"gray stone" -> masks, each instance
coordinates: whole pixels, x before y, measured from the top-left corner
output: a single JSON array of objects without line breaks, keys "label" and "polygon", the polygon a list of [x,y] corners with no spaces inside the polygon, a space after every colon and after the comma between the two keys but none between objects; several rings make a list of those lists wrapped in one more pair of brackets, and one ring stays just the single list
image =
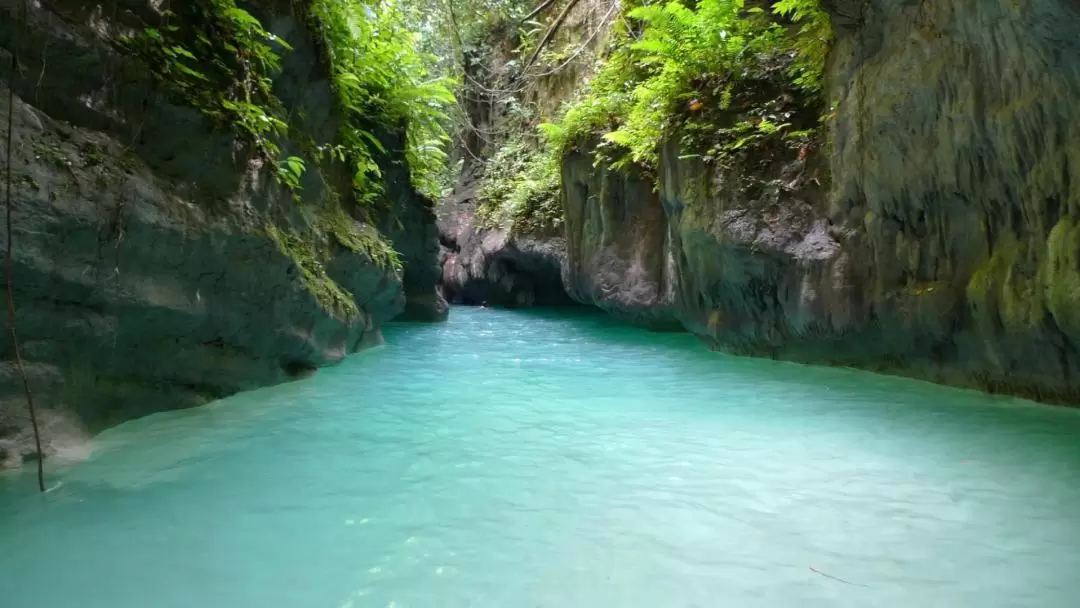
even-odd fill
[{"label": "gray stone", "polygon": [[[786,149],[754,150],[721,166],[683,155],[673,142],[663,149],[654,184],[636,174],[594,168],[588,147],[566,157],[563,169],[566,256],[562,261],[564,288],[575,300],[600,307],[621,318],[652,327],[678,322],[716,348],[736,353],[861,368],[1062,403],[1080,404],[1080,182],[1080,6],[1073,0],[1039,0],[1022,4],[1006,0],[833,0],[822,4],[834,15],[837,37],[829,62],[827,99],[835,101],[826,148],[819,144],[805,157]],[[443,270],[455,282],[474,276],[474,257],[457,255]]]},{"label": "gray stone", "polygon": [[[112,37],[157,14],[151,3],[135,1],[30,3],[27,28],[15,19],[20,0],[0,0],[0,60],[5,66],[17,29],[22,72],[14,93],[14,295],[23,356],[41,413],[46,456],[79,454],[89,436],[113,424],[152,412],[197,405],[232,393],[300,377],[382,340],[378,326],[406,309],[403,277],[336,243],[319,229],[313,214],[327,197],[326,182],[349,189],[349,174],[339,166],[305,173],[301,205],[271,179],[266,168],[226,132],[213,129],[197,111],[169,102],[150,87],[145,67],[118,51]],[[318,141],[332,141],[341,126],[324,64],[288,1],[259,3],[260,18],[296,49],[285,55],[275,91],[293,111],[293,129]],[[438,242],[431,209],[408,187],[407,175],[388,185],[401,225],[395,244],[410,262],[404,280],[411,294],[434,293]],[[359,315],[331,311],[306,288],[299,265],[268,237],[268,224],[321,238],[332,253],[324,268],[331,279],[354,296]],[[4,331],[0,341],[0,443],[9,466],[35,453],[10,340]],[[7,116],[8,80],[0,80],[0,115]],[[298,154],[300,142],[285,141],[282,150]],[[400,155],[386,160],[387,167],[402,165]]]},{"label": "gray stone", "polygon": [[549,306],[563,306],[573,304],[563,285],[563,275],[566,255],[564,239],[556,235],[535,235],[515,234],[504,228],[485,228],[479,225],[475,216],[476,194],[474,185],[465,185],[438,206],[438,225],[443,246],[440,288],[446,300],[456,304],[477,305],[487,303],[494,306],[523,307],[536,305]]}]

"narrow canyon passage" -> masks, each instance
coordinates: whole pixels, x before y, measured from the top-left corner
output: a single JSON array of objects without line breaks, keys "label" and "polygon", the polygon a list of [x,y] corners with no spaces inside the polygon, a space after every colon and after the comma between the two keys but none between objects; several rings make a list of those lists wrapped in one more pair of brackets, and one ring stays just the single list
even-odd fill
[{"label": "narrow canyon passage", "polygon": [[999,608],[1076,608],[1080,588],[1080,0],[0,0],[0,394],[0,608],[519,608]]},{"label": "narrow canyon passage", "polygon": [[599,314],[456,309],[445,325],[389,325],[386,346],[356,356],[309,379],[237,395],[204,407],[141,418],[102,433],[88,462],[51,472],[49,494],[35,494],[29,468],[0,477],[0,603],[6,608],[76,605],[126,607],[257,606],[264,607],[463,606],[693,606],[1074,607],[1080,569],[1080,411],[849,370],[822,368],[711,354],[687,334],[656,334],[618,324]]}]

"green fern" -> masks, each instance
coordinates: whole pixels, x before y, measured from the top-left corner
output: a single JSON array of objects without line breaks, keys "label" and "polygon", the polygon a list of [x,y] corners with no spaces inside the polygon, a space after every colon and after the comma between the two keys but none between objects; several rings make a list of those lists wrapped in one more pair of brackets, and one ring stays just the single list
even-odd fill
[{"label": "green fern", "polygon": [[827,13],[820,7],[819,0],[780,0],[772,6],[775,14],[787,17],[802,25],[797,42],[798,60],[793,71],[797,84],[810,91],[816,92],[821,89],[825,60],[832,41],[832,27]]},{"label": "green fern", "polygon": [[[825,56],[831,41],[829,19],[816,0],[782,0],[773,5],[771,13],[759,7],[746,7],[744,0],[653,1],[639,0],[627,7],[622,27],[613,32],[605,64],[578,99],[567,106],[560,122],[542,126],[555,155],[561,155],[584,141],[599,141],[597,159],[616,167],[632,162],[648,170],[657,165],[660,145],[676,128],[708,130],[707,121],[699,125],[690,107],[704,106],[699,100],[708,99],[719,111],[730,111],[742,81],[769,70],[773,63],[788,61],[793,84],[812,97],[820,91]],[[791,38],[776,18],[784,18],[803,25],[798,36]],[[780,122],[761,122],[758,135],[772,135],[782,131]]]},{"label": "green fern", "polygon": [[447,157],[445,149],[449,139],[446,128],[449,119],[445,110],[455,103],[448,79],[431,77],[437,58],[418,51],[418,37],[402,0],[387,0],[371,5],[355,0],[315,0],[311,10],[333,69],[335,87],[341,104],[348,112],[348,123],[342,133],[344,149],[355,171],[354,183],[360,202],[373,203],[382,192],[382,176],[377,159],[386,154],[384,146],[373,133],[376,127],[405,128],[405,152],[413,186],[428,196],[436,196]]},{"label": "green fern", "polygon": [[178,12],[164,11],[162,27],[145,28],[121,43],[148,62],[155,81],[177,101],[195,107],[219,127],[232,129],[240,138],[253,145],[260,154],[271,162],[275,162],[279,152],[278,140],[287,130],[281,103],[273,92],[271,76],[280,69],[280,51],[292,50],[285,42],[267,31],[253,15],[235,5],[235,0],[194,0],[179,5]]}]

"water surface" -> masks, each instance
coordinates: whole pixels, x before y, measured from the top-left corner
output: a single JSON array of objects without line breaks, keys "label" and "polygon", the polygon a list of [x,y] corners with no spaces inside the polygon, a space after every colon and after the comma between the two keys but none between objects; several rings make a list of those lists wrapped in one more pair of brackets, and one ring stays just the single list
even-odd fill
[{"label": "water surface", "polygon": [[404,325],[387,328],[388,346],[359,355],[308,380],[238,395],[203,408],[148,417],[103,433],[90,460],[50,475],[60,486],[43,497],[34,494],[32,471],[0,477],[0,605],[5,608],[380,607],[835,607],[1075,607],[1080,596],[1080,412],[853,371],[726,357],[707,352],[690,336],[650,334],[596,316],[457,309],[447,325]]}]

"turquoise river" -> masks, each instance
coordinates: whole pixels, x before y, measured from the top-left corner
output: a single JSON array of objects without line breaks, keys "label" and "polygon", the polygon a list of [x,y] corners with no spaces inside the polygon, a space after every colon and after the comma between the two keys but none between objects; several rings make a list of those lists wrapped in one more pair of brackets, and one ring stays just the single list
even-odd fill
[{"label": "turquoise river", "polygon": [[302,381],[234,396],[199,409],[154,415],[100,434],[88,461],[50,472],[51,492],[36,495],[31,471],[0,475],[0,607],[11,608],[710,607],[1074,607],[1080,605],[1080,412],[860,372],[723,356],[709,352],[688,335],[651,334],[590,314],[457,309],[445,325],[392,325],[385,330],[387,344]]}]

